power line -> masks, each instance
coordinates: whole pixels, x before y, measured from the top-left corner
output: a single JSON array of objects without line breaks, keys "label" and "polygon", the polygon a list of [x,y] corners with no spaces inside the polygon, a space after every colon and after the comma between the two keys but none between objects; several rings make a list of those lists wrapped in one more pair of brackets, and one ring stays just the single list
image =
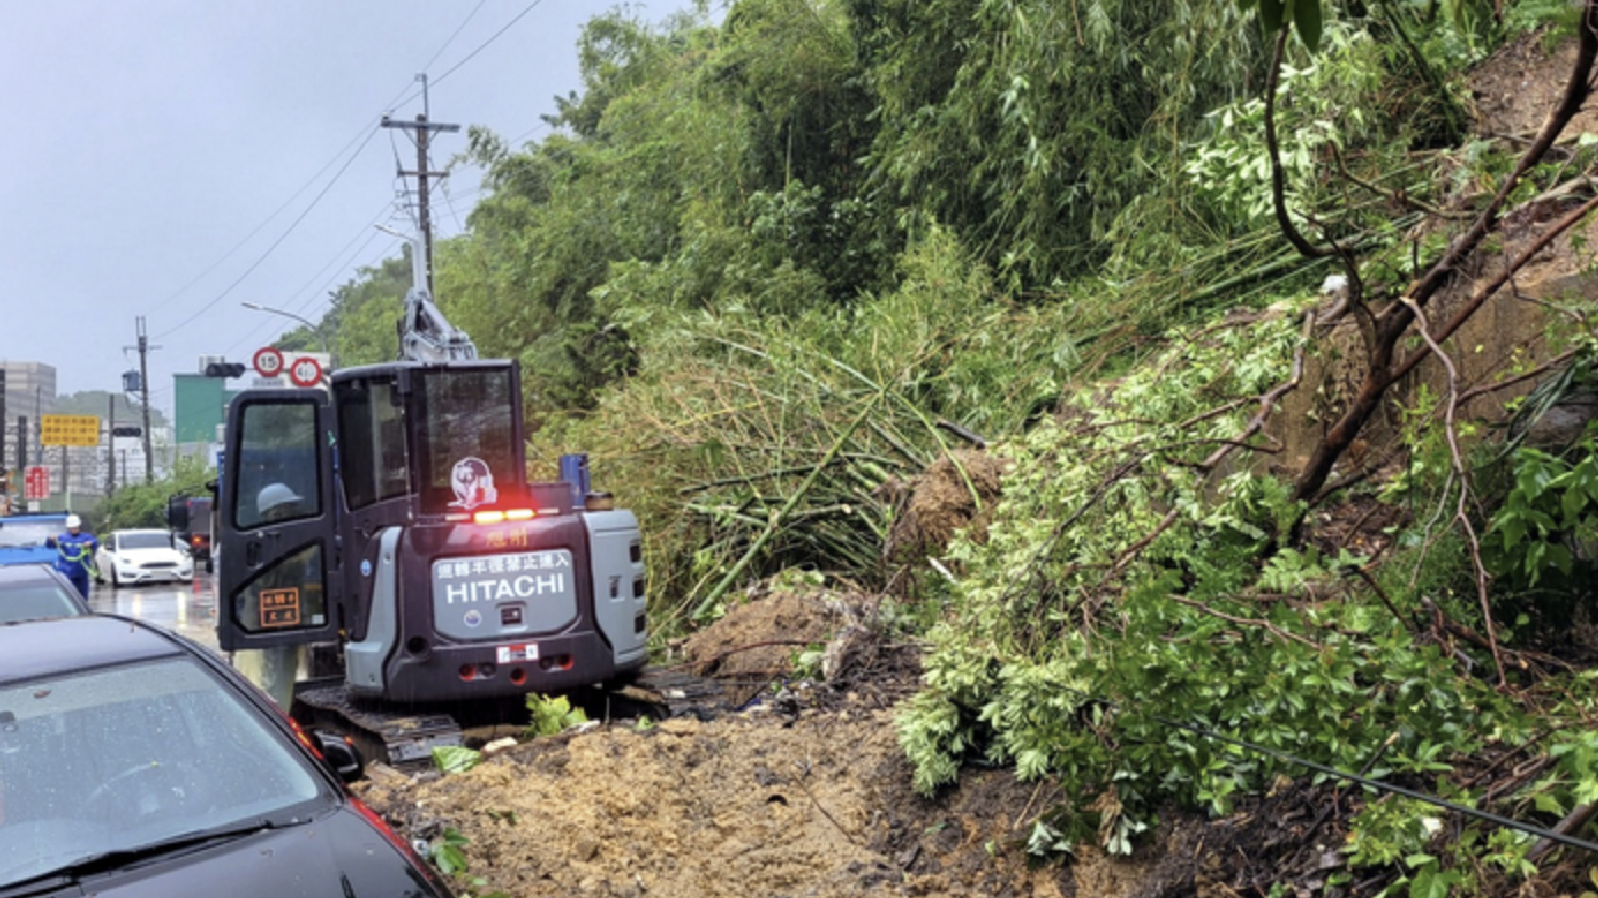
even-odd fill
[{"label": "power line", "polygon": [[460,34],[487,2],[487,0],[479,0],[475,7],[470,11],[466,17],[444,42],[433,56],[421,67],[421,71],[427,71],[443,54],[456,37]]},{"label": "power line", "polygon": [[[470,61],[508,31],[535,8],[541,4],[542,0],[535,0],[525,7],[508,22],[464,57],[440,75],[430,80],[431,85],[435,86],[443,81]],[[402,101],[401,106],[423,95],[424,91],[416,91]]]},{"label": "power line", "polygon": [[348,142],[286,200],[213,263],[176,290],[158,305],[163,307],[175,300],[233,256],[263,230],[308,189],[361,138],[362,134],[358,133]]},{"label": "power line", "polygon": [[[325,294],[339,278],[350,277],[350,265],[368,245],[382,233],[372,229],[366,240],[354,252],[344,266],[340,266],[335,274],[326,281],[318,291],[318,295]],[[271,330],[274,324],[274,319],[266,318],[261,325],[248,332],[244,337],[227,348],[223,354],[229,354],[239,347],[251,345],[260,341],[260,335]],[[363,264],[355,267],[357,274],[359,269],[372,266],[388,255],[401,241],[396,239],[387,244],[376,254],[372,256]]]},{"label": "power line", "polygon": [[[380,122],[380,117],[375,117],[366,122],[356,134],[346,143],[303,184],[270,214],[220,257],[171,294],[159,305],[164,306],[176,299],[218,268],[246,245],[321,178],[323,174],[337,162],[354,145],[359,141],[364,145],[366,141],[361,138],[370,139],[370,129]],[[435,63],[486,4],[487,0],[480,0],[422,67],[424,72]],[[450,72],[454,71],[496,39],[529,12],[532,7],[528,7],[507,25],[503,27],[464,59],[451,68]],[[394,108],[411,88],[407,87],[401,89],[384,107],[390,109]],[[192,317],[161,335],[169,334],[193,320]],[[202,313],[216,304],[223,297],[218,297],[199,311]],[[264,259],[264,255],[246,273],[252,272]],[[354,158],[350,158],[343,168],[347,169]],[[227,289],[230,290],[237,286],[236,282]],[[409,102],[415,95],[402,101]],[[396,163],[398,159],[396,147]],[[273,251],[269,249],[266,255]]]},{"label": "power line", "polygon": [[[392,218],[392,209],[386,203],[347,243],[336,252],[332,259],[309,278],[300,287],[288,294],[290,303],[296,297],[306,293],[312,284],[337,265],[339,261],[363,237],[367,238],[355,251],[354,255],[358,255],[380,233],[374,227],[383,221],[385,211]],[[319,291],[308,296],[298,306],[289,306],[288,311],[302,312],[326,292]]]},{"label": "power line", "polygon": [[[169,301],[184,292],[217,268],[262,230],[307,189],[359,138],[360,144],[312,201],[277,239],[240,275],[218,294],[188,317],[157,336],[165,337],[189,325],[224,299],[265,262],[321,201],[369,144],[375,132],[368,130],[374,122],[368,122],[361,130],[366,132],[363,140],[359,133],[348,143],[303,186],[232,249],[173,294]],[[433,85],[439,83],[460,69],[491,45],[540,5],[543,0],[534,0],[501,27],[443,73],[432,80]],[[479,1],[424,66],[424,70],[436,62],[487,2]],[[426,91],[418,91],[407,96],[404,89],[386,106],[391,109],[409,103]],[[398,162],[397,147],[393,148]]]},{"label": "power line", "polygon": [[224,299],[257,269],[282,244],[316,207],[371,142],[377,133],[375,129],[368,132],[366,137],[311,202],[261,255],[223,290],[210,301],[181,322],[158,335],[158,339],[169,335],[193,322]]},{"label": "power line", "polygon": [[[235,245],[209,266],[169,296],[161,305],[165,305],[181,295],[229,259],[274,220],[300,196],[317,182],[325,172],[329,169],[380,122],[380,116],[373,116],[300,187]],[[386,106],[393,107],[410,88],[406,87],[397,92]]]}]

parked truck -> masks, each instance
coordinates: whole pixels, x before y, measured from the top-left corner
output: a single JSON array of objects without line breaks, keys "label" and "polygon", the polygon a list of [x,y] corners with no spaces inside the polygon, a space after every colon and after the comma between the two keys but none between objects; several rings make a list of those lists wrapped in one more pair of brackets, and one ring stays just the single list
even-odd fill
[{"label": "parked truck", "polygon": [[169,497],[166,515],[167,522],[177,538],[187,547],[197,567],[203,564],[206,571],[212,571],[213,500],[210,496],[200,497],[176,495]]}]

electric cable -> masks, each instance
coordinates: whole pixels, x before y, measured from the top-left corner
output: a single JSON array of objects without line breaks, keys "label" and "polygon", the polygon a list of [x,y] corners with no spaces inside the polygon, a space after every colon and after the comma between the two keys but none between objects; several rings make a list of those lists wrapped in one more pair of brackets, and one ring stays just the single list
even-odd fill
[{"label": "electric cable", "polygon": [[466,16],[466,17],[447,38],[431,58],[421,67],[421,71],[425,72],[439,59],[454,40],[466,27],[487,2],[487,0],[480,0]]},{"label": "electric cable", "polygon": [[[435,78],[431,78],[428,83],[429,88],[441,83],[501,37],[534,9],[541,4],[542,0],[535,0],[525,7],[508,22],[459,61]],[[400,105],[404,105],[423,95],[423,91],[416,91],[401,101]]]},{"label": "electric cable", "polygon": [[267,260],[276,249],[291,235],[355,162],[376,135],[376,128],[367,132],[366,137],[311,202],[260,256],[224,289],[208,302],[178,324],[165,330],[151,339],[161,339],[192,323],[224,299]]}]

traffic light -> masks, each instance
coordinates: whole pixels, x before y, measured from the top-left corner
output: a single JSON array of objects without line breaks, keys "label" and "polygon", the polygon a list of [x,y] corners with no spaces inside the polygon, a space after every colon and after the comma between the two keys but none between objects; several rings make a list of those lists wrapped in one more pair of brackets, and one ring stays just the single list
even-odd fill
[{"label": "traffic light", "polygon": [[234,378],[243,376],[247,366],[243,363],[213,362],[206,365],[204,373],[206,377],[213,377]]},{"label": "traffic light", "polygon": [[114,437],[137,437],[142,435],[142,429],[137,426],[120,426],[112,428],[111,435]]}]

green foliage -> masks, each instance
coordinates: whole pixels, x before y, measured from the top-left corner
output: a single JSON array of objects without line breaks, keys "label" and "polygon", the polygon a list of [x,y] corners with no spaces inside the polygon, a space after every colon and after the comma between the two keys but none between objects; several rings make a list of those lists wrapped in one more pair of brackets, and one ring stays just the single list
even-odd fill
[{"label": "green foliage", "polygon": [[1205,478],[1193,464],[1239,432],[1251,406],[1228,402],[1260,394],[1285,376],[1298,332],[1285,314],[1251,326],[1181,340],[1123,377],[1111,393],[1079,396],[1066,422],[1041,425],[1004,449],[1016,465],[983,547],[959,542],[949,553],[964,569],[947,621],[934,629],[925,689],[899,718],[901,742],[915,766],[915,784],[925,792],[952,781],[965,758],[1013,764],[1022,777],[1058,776],[1072,791],[1071,807],[1106,807],[1098,828],[1106,844],[1123,851],[1156,806],[1167,799],[1224,814],[1234,798],[1295,769],[1175,730],[1161,720],[1176,719],[1352,771],[1366,767],[1385,740],[1393,741],[1368,775],[1435,774],[1492,732],[1505,739],[1530,727],[1483,683],[1438,675],[1448,667],[1436,645],[1422,642],[1373,595],[1339,589],[1335,601],[1322,598],[1338,571],[1364,563],[1355,556],[1327,559],[1312,550],[1275,546],[1299,515],[1284,483],[1240,469]]},{"label": "green foliage", "polygon": [[[1371,121],[1369,100],[1388,87],[1383,63],[1385,50],[1365,32],[1345,25],[1335,25],[1328,30],[1325,52],[1301,64],[1284,60],[1277,97],[1276,125],[1290,198],[1296,206],[1301,197],[1312,194],[1325,177],[1331,148],[1343,151],[1364,144],[1374,128],[1388,124],[1383,120]],[[1260,226],[1273,216],[1270,167],[1264,132],[1264,100],[1251,96],[1207,112],[1205,134],[1186,155],[1185,174],[1200,198],[1228,219],[1247,226]]]},{"label": "green foliage", "polygon": [[1005,277],[1023,285],[1044,285],[1081,272],[1108,249],[1105,239],[1113,220],[1133,198],[1169,181],[1176,172],[1169,150],[1204,111],[1228,100],[1251,72],[1258,72],[1257,42],[1230,0],[1162,0],[1152,3],[1097,0],[1075,5],[1036,0],[850,0],[859,40],[872,62],[865,75],[879,99],[880,127],[869,159],[872,175],[912,237],[930,222],[946,223]]},{"label": "green foliage", "polygon": [[[563,449],[590,451],[595,477],[641,517],[651,573],[652,625],[657,635],[681,626],[733,563],[768,527],[774,530],[746,572],[751,581],[799,564],[827,572],[843,570],[865,584],[881,582],[881,545],[891,523],[892,506],[879,492],[891,480],[909,478],[952,447],[934,422],[943,417],[990,436],[1017,431],[1053,402],[1076,358],[1062,308],[1031,309],[996,299],[985,268],[972,264],[952,234],[936,229],[902,257],[897,290],[844,307],[825,305],[783,318],[731,301],[718,314],[677,311],[630,298],[617,301],[621,326],[648,339],[640,344],[641,369],[624,390],[608,394],[588,419],[539,434],[536,455],[552,461]],[[808,480],[810,485],[786,519],[772,519]],[[817,466],[835,445],[842,450],[812,479]],[[865,421],[849,429],[868,404]]]},{"label": "green foliage", "polygon": [[446,774],[454,774],[466,772],[482,762],[482,753],[464,746],[438,746],[433,749],[432,756],[435,766]]},{"label": "green foliage", "polygon": [[[446,877],[466,878],[471,886],[478,887],[486,884],[486,880],[480,877],[468,877],[469,865],[463,848],[471,841],[452,826],[445,829],[441,835],[427,846],[426,858]],[[503,891],[479,894],[475,898],[509,898]],[[473,893],[464,893],[462,898],[473,898]]]},{"label": "green foliage", "polygon": [[531,722],[526,731],[528,738],[555,735],[586,722],[588,718],[582,708],[573,708],[568,698],[564,696],[551,697],[530,693],[526,698],[526,706],[531,715]]},{"label": "green foliage", "polygon": [[469,840],[454,828],[450,827],[445,829],[441,835],[430,844],[429,858],[444,876],[451,877],[468,872],[469,867],[463,849],[465,845],[469,844]]},{"label": "green foliage", "polygon": [[1529,447],[1519,448],[1512,457],[1513,484],[1483,539],[1484,555],[1494,572],[1519,588],[1534,589],[1542,578],[1556,572],[1568,580],[1577,562],[1571,545],[1598,545],[1598,453],[1598,445],[1589,438],[1576,448],[1574,461]]},{"label": "green foliage", "polygon": [[210,495],[206,485],[216,476],[199,457],[179,458],[166,477],[147,483],[139,479],[122,486],[84,521],[92,531],[104,533],[115,529],[167,527],[165,514],[168,498],[174,495],[201,496]]}]

